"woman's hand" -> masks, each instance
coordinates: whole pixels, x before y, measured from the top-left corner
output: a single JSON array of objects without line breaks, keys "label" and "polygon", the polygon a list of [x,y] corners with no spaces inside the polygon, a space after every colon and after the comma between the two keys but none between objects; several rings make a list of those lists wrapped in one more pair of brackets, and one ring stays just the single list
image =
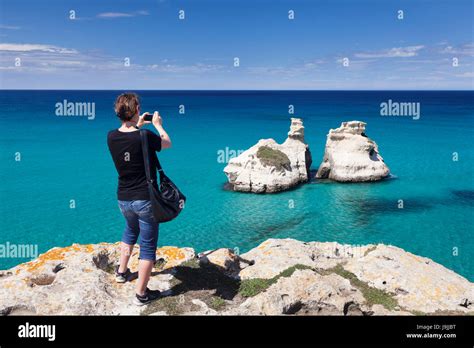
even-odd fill
[{"label": "woman's hand", "polygon": [[144,113],[143,114],[139,116],[139,119],[137,123],[137,127],[141,128],[144,124],[151,123],[150,121],[145,121],[144,117],[150,113],[146,112]]},{"label": "woman's hand", "polygon": [[152,121],[153,125],[157,128],[161,128],[163,123],[163,121],[158,111],[155,111],[153,115]]},{"label": "woman's hand", "polygon": [[152,123],[159,133],[161,138],[162,149],[166,149],[171,147],[171,140],[169,136],[163,127],[163,121],[158,111],[155,111],[153,115]]}]

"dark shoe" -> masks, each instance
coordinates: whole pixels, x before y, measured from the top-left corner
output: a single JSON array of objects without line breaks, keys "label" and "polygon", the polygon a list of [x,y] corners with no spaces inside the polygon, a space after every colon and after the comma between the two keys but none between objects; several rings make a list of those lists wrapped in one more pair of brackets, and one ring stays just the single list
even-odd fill
[{"label": "dark shoe", "polygon": [[154,268],[161,268],[166,264],[166,260],[163,258],[161,258],[157,260],[154,263]]},{"label": "dark shoe", "polygon": [[115,270],[115,279],[117,283],[125,283],[128,279],[131,273],[129,268],[127,268],[127,270],[125,272],[121,273],[117,270],[119,270],[119,266],[117,266]]},{"label": "dark shoe", "polygon": [[158,290],[151,290],[147,288],[144,295],[143,296],[136,294],[135,298],[134,299],[134,304],[138,306],[142,306],[148,304],[153,301],[156,300],[161,297],[161,292]]}]

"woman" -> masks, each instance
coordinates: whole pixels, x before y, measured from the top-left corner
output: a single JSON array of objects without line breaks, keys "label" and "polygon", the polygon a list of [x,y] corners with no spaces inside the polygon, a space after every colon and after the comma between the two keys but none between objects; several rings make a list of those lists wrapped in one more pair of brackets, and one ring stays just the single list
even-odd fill
[{"label": "woman", "polygon": [[[158,132],[160,136],[146,129],[150,153],[171,147],[171,140],[162,125],[162,119],[157,111],[155,111],[151,122],[144,119],[147,113],[140,115],[140,104],[138,96],[133,93],[125,93],[118,96],[115,103],[115,111],[121,122],[120,128],[108,132],[108,146],[118,173],[118,187],[117,194],[119,207],[126,221],[126,225],[122,238],[120,263],[115,272],[117,282],[123,283],[128,280],[131,272],[127,266],[134,246],[140,235],[140,248],[138,278],[136,286],[136,295],[133,302],[138,305],[144,305],[158,298],[161,293],[157,290],[149,290],[147,286],[155,261],[159,226],[153,218],[142,153],[140,133],[139,129],[145,124],[152,123]],[[151,169],[156,167],[156,156],[150,156]],[[152,169],[152,178],[156,185],[156,171]]]}]

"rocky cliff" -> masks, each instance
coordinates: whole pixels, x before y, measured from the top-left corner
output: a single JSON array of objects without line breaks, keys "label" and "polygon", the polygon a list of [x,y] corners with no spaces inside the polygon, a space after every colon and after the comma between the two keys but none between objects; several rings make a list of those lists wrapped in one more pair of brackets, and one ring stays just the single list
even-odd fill
[{"label": "rocky cliff", "polygon": [[[427,258],[414,255],[394,246],[382,245],[351,246],[336,243],[302,242],[291,239],[270,239],[243,255],[237,255],[225,248],[206,252],[197,256],[192,248],[163,247],[157,250],[158,262],[148,287],[163,291],[162,298],[144,308],[135,306],[131,303],[134,291],[136,272],[129,283],[115,284],[113,269],[119,258],[119,244],[74,245],[64,248],[54,248],[34,260],[0,273],[0,314],[7,315],[36,314],[69,315],[112,315],[135,314],[164,315],[194,314],[199,315],[389,315],[448,314],[474,314],[474,284],[464,278]],[[133,272],[137,270],[138,246],[133,252],[130,266]]]},{"label": "rocky cliff", "polygon": [[230,160],[224,171],[233,190],[238,191],[260,193],[271,193],[286,190],[304,182],[308,181],[311,162],[311,154],[304,140],[304,128],[301,119],[296,118],[292,118],[289,132],[287,138],[283,144],[278,144],[274,139],[263,139],[237,157]]},{"label": "rocky cliff", "polygon": [[388,176],[390,172],[379,152],[377,144],[365,134],[366,123],[358,121],[352,121],[348,122],[343,122],[339,128],[330,130],[327,138],[324,156],[315,178],[327,178],[341,182],[359,182],[378,181]]}]

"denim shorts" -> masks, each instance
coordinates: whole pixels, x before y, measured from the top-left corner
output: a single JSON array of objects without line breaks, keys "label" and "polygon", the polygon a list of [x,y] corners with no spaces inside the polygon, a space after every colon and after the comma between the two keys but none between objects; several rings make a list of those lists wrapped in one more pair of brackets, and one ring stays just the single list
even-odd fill
[{"label": "denim shorts", "polygon": [[151,203],[149,200],[144,200],[122,201],[118,200],[118,205],[122,213],[126,220],[126,226],[122,238],[122,242],[131,245],[135,245],[139,236],[140,238],[140,253],[139,258],[145,260],[151,260],[155,262],[158,237],[159,224],[154,221],[152,212]]}]

